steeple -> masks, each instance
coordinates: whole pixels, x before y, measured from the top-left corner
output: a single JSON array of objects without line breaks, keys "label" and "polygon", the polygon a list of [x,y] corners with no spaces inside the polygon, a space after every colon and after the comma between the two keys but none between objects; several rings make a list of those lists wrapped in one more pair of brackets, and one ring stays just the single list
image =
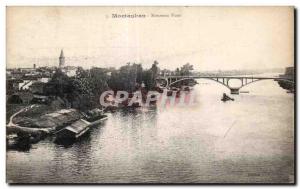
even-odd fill
[{"label": "steeple", "polygon": [[64,57],[63,48],[61,51],[60,57]]},{"label": "steeple", "polygon": [[65,65],[64,66],[65,62],[65,59],[63,51],[63,50],[62,48],[59,58],[59,68],[63,68]]}]

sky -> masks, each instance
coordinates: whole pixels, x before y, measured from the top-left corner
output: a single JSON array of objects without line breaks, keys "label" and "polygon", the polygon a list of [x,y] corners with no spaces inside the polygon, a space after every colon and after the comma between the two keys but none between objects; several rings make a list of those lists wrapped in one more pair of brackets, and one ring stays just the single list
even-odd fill
[{"label": "sky", "polygon": [[[147,69],[156,59],[159,63],[159,67],[174,70],[186,63],[193,64],[196,71],[219,70],[281,68],[294,65],[294,7],[7,7],[7,26],[6,30],[7,38],[7,68],[22,67],[32,67],[34,63],[38,66],[58,66],[58,58],[62,48],[66,59],[66,65],[73,66],[80,66],[87,68],[94,66],[103,67],[120,67],[128,62],[135,63],[140,63]],[[136,14],[145,15],[145,18],[113,18],[111,14]],[[169,17],[151,17],[154,15],[169,15]],[[172,13],[178,17],[171,17]]]}]

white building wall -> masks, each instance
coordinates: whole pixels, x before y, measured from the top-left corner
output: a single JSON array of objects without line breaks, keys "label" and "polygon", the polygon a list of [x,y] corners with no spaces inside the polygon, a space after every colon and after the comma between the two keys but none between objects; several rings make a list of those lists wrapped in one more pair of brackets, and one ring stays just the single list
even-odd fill
[{"label": "white building wall", "polygon": [[19,83],[18,88],[20,91],[22,87],[22,90],[26,90],[29,89],[30,86],[35,82],[37,81],[29,80],[25,80],[21,83]]}]

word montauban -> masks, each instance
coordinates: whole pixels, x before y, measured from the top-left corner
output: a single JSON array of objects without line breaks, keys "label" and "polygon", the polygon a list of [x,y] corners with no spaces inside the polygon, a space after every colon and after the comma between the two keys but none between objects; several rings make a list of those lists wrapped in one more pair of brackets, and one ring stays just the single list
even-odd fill
[{"label": "word montauban", "polygon": [[144,14],[112,14],[112,18],[144,18],[147,16]]}]

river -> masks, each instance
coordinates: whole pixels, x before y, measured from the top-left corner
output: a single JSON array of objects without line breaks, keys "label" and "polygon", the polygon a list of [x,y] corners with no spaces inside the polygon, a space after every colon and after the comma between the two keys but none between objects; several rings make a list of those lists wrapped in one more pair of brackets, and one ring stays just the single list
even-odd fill
[{"label": "river", "polygon": [[220,101],[223,92],[229,93],[228,89],[218,83],[207,80],[198,80],[199,84],[194,87],[197,103],[188,107],[177,106],[165,108],[144,108],[135,112],[118,112],[111,114],[105,123],[92,129],[90,133],[79,141],[69,146],[64,146],[53,143],[52,139],[47,139],[35,144],[29,151],[25,152],[11,150],[7,151],[7,181],[14,183],[166,183],[276,183],[294,182],[294,95],[286,93],[276,82],[269,80],[256,82],[241,89],[250,92],[232,96],[236,100],[225,102]]}]

